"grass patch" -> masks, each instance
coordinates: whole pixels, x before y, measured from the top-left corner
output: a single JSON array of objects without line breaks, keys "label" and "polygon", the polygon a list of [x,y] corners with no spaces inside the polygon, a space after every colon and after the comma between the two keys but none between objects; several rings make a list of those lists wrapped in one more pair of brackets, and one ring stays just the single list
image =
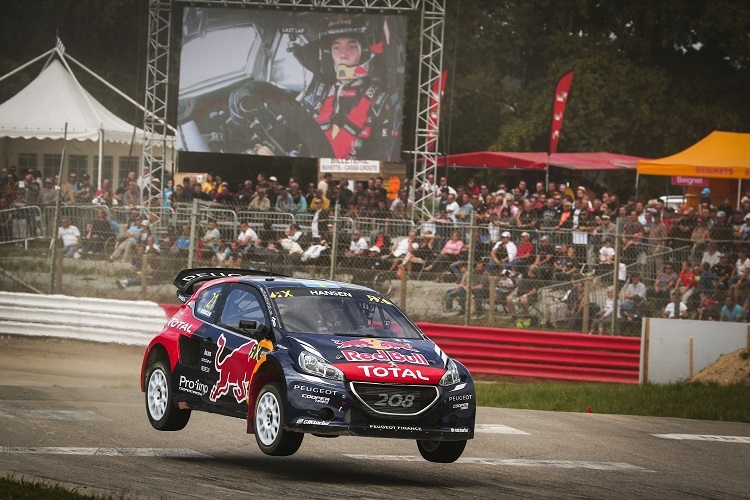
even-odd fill
[{"label": "grass patch", "polygon": [[67,500],[96,499],[94,500],[122,500],[128,498],[122,495],[112,495],[84,494],[77,491],[77,489],[71,490],[58,484],[52,485],[37,481],[31,481],[23,478],[18,479],[13,476],[9,476],[4,478],[0,478],[0,498],[11,500],[29,500],[44,499]]},{"label": "grass patch", "polygon": [[713,384],[629,385],[580,383],[556,383],[539,381],[534,383],[524,382],[480,382],[476,384],[477,404],[481,406],[569,412],[585,412],[590,407],[594,413],[669,417],[706,420],[732,421],[750,423],[750,390],[746,385],[722,386]]}]

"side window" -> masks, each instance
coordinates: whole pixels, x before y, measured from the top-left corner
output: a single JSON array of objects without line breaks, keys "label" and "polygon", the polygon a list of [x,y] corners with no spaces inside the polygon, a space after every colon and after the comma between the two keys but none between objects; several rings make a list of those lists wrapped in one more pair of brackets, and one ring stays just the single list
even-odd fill
[{"label": "side window", "polygon": [[194,312],[196,316],[205,321],[212,321],[215,316],[215,312],[225,285],[224,284],[210,287],[200,293],[195,303],[195,307]]},{"label": "side window", "polygon": [[231,289],[228,294],[218,324],[235,330],[239,330],[239,324],[241,320],[254,320],[261,324],[268,326],[260,296],[254,289],[246,286],[236,286]]}]

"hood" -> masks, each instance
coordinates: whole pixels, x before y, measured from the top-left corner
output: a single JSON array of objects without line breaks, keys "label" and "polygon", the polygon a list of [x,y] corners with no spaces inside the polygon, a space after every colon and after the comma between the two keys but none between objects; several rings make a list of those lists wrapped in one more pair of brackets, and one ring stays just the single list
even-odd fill
[{"label": "hood", "polygon": [[307,350],[323,358],[342,371],[349,381],[359,381],[383,383],[397,383],[433,385],[438,384],[445,372],[445,368],[448,358],[436,344],[429,340],[372,338],[319,335],[297,335],[288,335],[292,349]]}]

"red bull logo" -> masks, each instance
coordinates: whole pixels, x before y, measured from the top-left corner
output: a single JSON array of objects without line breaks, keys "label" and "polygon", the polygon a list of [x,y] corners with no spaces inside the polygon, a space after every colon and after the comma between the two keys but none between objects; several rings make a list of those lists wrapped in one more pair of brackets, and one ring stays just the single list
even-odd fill
[{"label": "red bull logo", "polygon": [[349,361],[375,361],[403,363],[407,363],[425,365],[429,365],[427,360],[421,353],[405,354],[401,354],[397,352],[379,350],[374,353],[346,350],[342,350],[345,359]]},{"label": "red bull logo", "polygon": [[403,342],[397,342],[388,340],[367,338],[355,339],[343,341],[337,340],[332,340],[337,344],[340,349],[367,348],[377,350],[383,350],[400,349],[402,350],[417,351],[414,347],[407,343]]},{"label": "red bull logo", "polygon": [[246,401],[249,384],[249,376],[256,362],[251,353],[257,344],[256,340],[251,340],[235,349],[221,359],[226,343],[226,337],[222,334],[217,341],[218,349],[214,361],[216,370],[219,378],[212,388],[208,398],[213,402],[228,393],[231,387],[236,401],[240,403]]}]

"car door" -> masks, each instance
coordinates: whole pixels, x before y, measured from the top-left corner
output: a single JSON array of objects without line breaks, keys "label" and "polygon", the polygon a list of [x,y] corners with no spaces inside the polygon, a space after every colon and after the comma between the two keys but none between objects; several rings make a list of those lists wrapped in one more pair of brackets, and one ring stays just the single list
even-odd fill
[{"label": "car door", "polygon": [[251,286],[239,282],[228,286],[223,292],[219,308],[214,319],[210,335],[205,338],[212,341],[213,365],[208,383],[210,388],[206,395],[207,403],[217,406],[224,410],[246,414],[248,390],[253,371],[258,361],[268,350],[272,349],[272,344],[266,340],[260,342],[251,336],[251,332],[243,331],[240,327],[240,322],[244,320],[256,321],[259,327],[271,331],[271,324],[264,303],[258,290]]}]

